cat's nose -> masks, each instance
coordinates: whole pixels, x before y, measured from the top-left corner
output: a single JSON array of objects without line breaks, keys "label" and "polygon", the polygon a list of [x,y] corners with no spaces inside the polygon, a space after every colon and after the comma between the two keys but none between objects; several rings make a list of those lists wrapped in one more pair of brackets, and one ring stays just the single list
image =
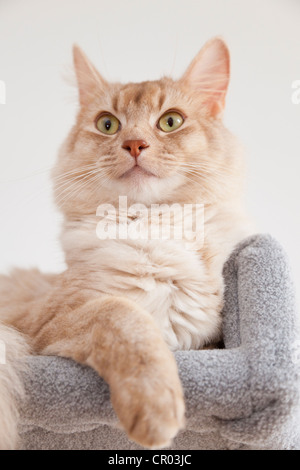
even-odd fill
[{"label": "cat's nose", "polygon": [[143,140],[125,140],[122,146],[125,150],[128,150],[131,155],[131,156],[136,158],[141,154],[142,150],[150,146]]}]

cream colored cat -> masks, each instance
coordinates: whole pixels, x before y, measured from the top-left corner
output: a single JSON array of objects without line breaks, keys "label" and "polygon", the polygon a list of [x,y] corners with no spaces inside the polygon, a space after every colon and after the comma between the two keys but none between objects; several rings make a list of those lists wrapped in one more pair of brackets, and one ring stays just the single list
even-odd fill
[{"label": "cream colored cat", "polygon": [[[24,356],[28,342],[34,354],[57,355],[68,357],[94,368],[110,385],[112,403],[123,427],[131,438],[145,447],[166,447],[184,424],[184,399],[175,361],[170,350],[200,348],[219,340],[221,336],[221,314],[223,295],[222,269],[225,261],[237,242],[250,232],[241,201],[243,163],[236,141],[224,126],[221,119],[229,78],[229,55],[227,47],[221,39],[215,38],[205,45],[179,81],[166,78],[152,82],[122,84],[106,82],[78,47],[74,47],[74,61],[79,90],[80,107],[76,122],[61,150],[53,175],[56,201],[64,215],[62,241],[68,268],[63,274],[45,276],[37,271],[16,271],[9,277],[0,277],[0,338],[7,343],[8,364],[0,367],[0,418],[4,423],[0,430],[0,448],[14,448],[17,444],[15,394],[21,394],[22,386],[15,372],[15,359]],[[128,207],[138,203],[149,209],[152,204],[204,204],[204,238],[183,239],[100,239],[97,233],[100,203],[116,209],[117,225],[129,226],[137,219],[119,211],[119,196],[127,197]],[[170,220],[173,230],[180,223],[175,210]],[[25,340],[7,326],[13,327],[24,334]],[[162,220],[158,208],[156,222],[150,219],[150,225]]]}]

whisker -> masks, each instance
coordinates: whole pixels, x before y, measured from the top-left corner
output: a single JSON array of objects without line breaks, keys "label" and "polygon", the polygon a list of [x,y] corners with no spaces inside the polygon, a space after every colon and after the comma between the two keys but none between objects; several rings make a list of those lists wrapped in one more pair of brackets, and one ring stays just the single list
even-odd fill
[{"label": "whisker", "polygon": [[62,186],[66,185],[66,184],[74,182],[74,181],[82,179],[84,177],[94,173],[100,171],[99,169],[95,169],[93,170],[87,171],[75,176],[65,178],[65,179],[58,182],[58,184],[55,180],[54,185],[54,186],[57,190],[58,189]]},{"label": "whisker", "polygon": [[[197,183],[197,182],[201,183],[205,182],[212,183],[214,180],[214,175],[210,175],[208,178],[208,175],[203,175],[199,174],[196,172],[191,171],[187,174],[186,172],[182,171],[182,169],[178,168],[177,170],[177,174],[179,174],[184,177],[190,181],[194,182],[192,183]],[[216,179],[215,181],[218,182]]]},{"label": "whisker", "polygon": [[99,170],[93,170],[85,174],[81,175],[78,177],[76,177],[71,180],[66,181],[60,184],[57,188],[55,187],[56,191],[62,189],[60,193],[59,193],[57,197],[59,197],[65,193],[66,191],[71,190],[74,186],[76,189],[77,184],[84,181],[88,178],[99,172]]},{"label": "whisker", "polygon": [[73,189],[73,190],[62,199],[58,202],[59,206],[62,207],[62,205],[72,198],[73,198],[77,197],[84,188],[97,181],[99,176],[100,175],[95,175],[94,177],[86,181],[78,187]]},{"label": "whisker", "polygon": [[52,167],[51,166],[38,170],[34,171],[34,172],[27,175],[22,176],[5,180],[1,180],[2,183],[11,183],[25,180],[33,177],[38,176],[41,174],[44,174],[49,173]]},{"label": "whisker", "polygon": [[[210,165],[195,164],[191,163],[183,162],[178,163],[177,161],[176,166],[180,165],[180,167],[189,170],[187,171],[193,170],[202,174],[204,173],[205,174],[215,176],[217,175],[223,178],[226,173],[222,172],[222,167],[215,168]],[[228,169],[227,165],[223,167],[224,170],[228,170]]]},{"label": "whisker", "polygon": [[65,177],[78,173],[78,172],[92,169],[96,168],[96,166],[95,164],[92,164],[88,165],[77,167],[67,172],[59,174],[59,175],[53,177],[53,180],[58,180]]},{"label": "whisker", "polygon": [[[56,199],[56,202],[59,207],[61,207],[70,199],[80,192],[86,185],[90,184],[93,179],[94,178],[91,178],[82,183],[82,181],[79,183],[81,183],[80,186],[76,185],[69,191],[63,196],[63,193],[59,195]],[[69,189],[71,188],[66,188]]]},{"label": "whisker", "polygon": [[81,192],[83,188],[87,187],[88,185],[97,181],[101,181],[102,178],[102,181],[106,175],[107,177],[107,172],[96,172],[92,178],[90,178],[86,181],[82,182],[82,180],[77,182],[77,183],[82,183],[82,184],[76,187],[76,185],[74,186],[72,190],[61,199],[58,198],[62,196],[62,194],[58,197],[57,202],[57,203],[60,207],[68,201],[69,199],[74,198]]}]

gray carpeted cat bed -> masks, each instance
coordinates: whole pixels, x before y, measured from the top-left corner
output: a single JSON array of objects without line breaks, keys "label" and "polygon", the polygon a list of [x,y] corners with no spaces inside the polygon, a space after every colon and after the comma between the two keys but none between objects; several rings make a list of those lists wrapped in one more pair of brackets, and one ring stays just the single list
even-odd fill
[{"label": "gray carpeted cat bed", "polygon": [[[224,271],[226,290],[224,314],[224,330],[225,350],[183,351],[175,353],[185,391],[187,410],[187,427],[174,441],[172,449],[300,449],[300,407],[299,402],[300,388],[300,344],[296,332],[296,314],[293,291],[286,258],[281,246],[269,236],[259,235],[248,238],[237,247],[226,264]],[[117,426],[117,419],[110,403],[108,386],[93,370],[66,359],[53,357],[32,357],[30,361],[32,376],[26,376],[26,386],[29,398],[21,413],[21,432],[24,449],[140,449],[137,445],[128,441],[125,435]]]}]

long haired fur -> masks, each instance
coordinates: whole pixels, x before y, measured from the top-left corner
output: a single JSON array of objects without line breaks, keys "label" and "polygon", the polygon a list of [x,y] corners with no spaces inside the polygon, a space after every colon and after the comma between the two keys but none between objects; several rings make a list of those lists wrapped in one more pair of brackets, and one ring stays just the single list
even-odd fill
[{"label": "long haired fur", "polygon": [[27,342],[19,332],[12,328],[0,323],[0,340],[5,346],[6,353],[5,364],[0,364],[0,450],[10,450],[15,449],[18,445],[18,416],[19,418],[18,407],[20,401],[24,399],[24,390],[22,382],[21,373],[25,368],[25,361],[26,357],[29,353],[29,348]]},{"label": "long haired fur", "polygon": [[35,302],[40,301],[51,288],[51,282],[55,276],[49,275],[44,275],[36,269],[28,271],[17,269],[12,272],[10,276],[0,276],[0,340],[5,347],[5,363],[0,365],[0,450],[8,450],[17,448],[19,445],[18,430],[18,419],[19,417],[18,408],[21,402],[26,399],[22,379],[22,375],[27,369],[27,365],[26,360],[32,352],[30,344],[30,338],[22,333],[12,326],[6,324],[13,325],[16,318],[22,317],[26,317],[34,306]]}]

